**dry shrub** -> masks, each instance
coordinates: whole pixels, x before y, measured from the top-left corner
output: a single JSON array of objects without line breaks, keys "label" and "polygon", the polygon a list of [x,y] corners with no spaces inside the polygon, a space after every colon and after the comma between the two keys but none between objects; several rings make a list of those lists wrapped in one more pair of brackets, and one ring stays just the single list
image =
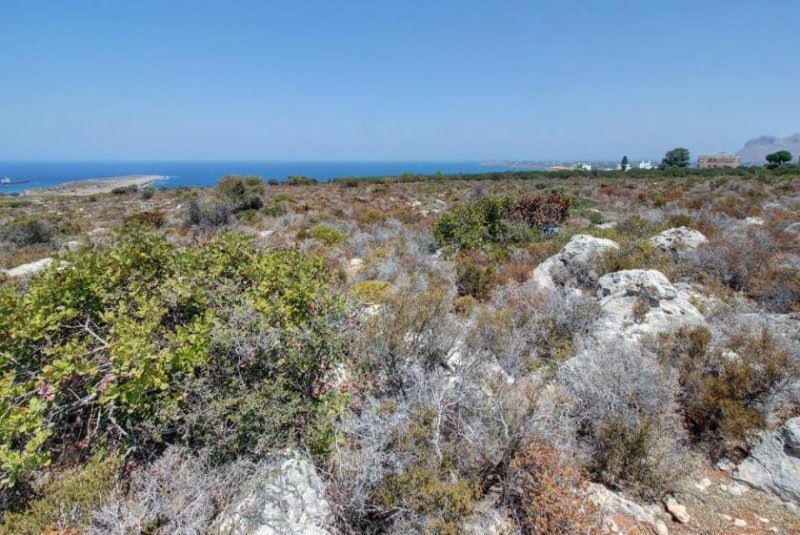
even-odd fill
[{"label": "dry shrub", "polygon": [[571,199],[556,192],[544,195],[532,195],[524,197],[510,210],[509,217],[513,220],[520,221],[524,221],[531,226],[542,227],[547,225],[561,223],[565,221],[568,216],[571,203]]},{"label": "dry shrub", "polygon": [[777,345],[768,329],[735,335],[721,349],[710,348],[711,336],[705,328],[682,328],[672,335],[660,337],[659,344],[663,358],[678,369],[682,393],[680,397],[688,428],[695,439],[706,442],[714,456],[725,455],[741,459],[747,452],[747,436],[765,425],[763,407],[768,398],[785,385],[798,377],[798,368],[787,351]]},{"label": "dry shrub", "polygon": [[559,380],[567,401],[567,420],[574,430],[577,445],[587,458],[587,466],[594,477],[609,486],[627,489],[647,499],[657,498],[670,490],[673,483],[680,474],[682,459],[681,447],[683,432],[675,400],[677,385],[671,374],[637,347],[618,346],[584,353],[564,364],[559,373]]},{"label": "dry shrub", "polygon": [[456,288],[460,296],[472,296],[479,300],[486,300],[490,295],[492,290],[496,284],[497,278],[494,260],[481,251],[468,251],[460,254],[456,259]]},{"label": "dry shrub", "polygon": [[583,475],[577,468],[563,459],[561,454],[555,447],[540,439],[530,439],[523,443],[510,463],[508,477],[508,499],[521,531],[525,535],[571,535],[599,533],[596,510],[585,498],[581,491],[586,482]]}]

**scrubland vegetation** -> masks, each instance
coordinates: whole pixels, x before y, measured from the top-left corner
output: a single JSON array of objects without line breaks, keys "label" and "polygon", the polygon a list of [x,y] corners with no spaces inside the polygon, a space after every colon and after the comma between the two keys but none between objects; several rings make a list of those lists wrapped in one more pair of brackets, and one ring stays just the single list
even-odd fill
[{"label": "scrubland vegetation", "polygon": [[[317,182],[304,176],[274,185],[255,177],[224,177],[213,190],[126,190],[89,198],[7,198],[0,203],[0,263],[7,269],[49,256],[56,261],[30,278],[4,277],[0,290],[0,488],[4,533],[193,533],[218,531],[217,519],[277,452],[300,451],[315,462],[331,511],[330,531],[345,533],[491,533],[480,523],[495,515],[508,533],[541,534],[600,533],[603,527],[599,510],[588,498],[591,484],[600,483],[644,503],[661,501],[698,467],[746,457],[755,434],[800,414],[800,327],[800,174],[785,167],[767,169],[632,171],[628,173],[517,173]],[[600,276],[639,269],[660,271],[687,297],[704,321],[644,336],[639,343],[599,344],[597,327],[605,312],[595,294]],[[580,234],[613,240],[619,245],[574,268],[552,288],[537,283],[533,270]],[[674,227],[690,227],[708,239],[697,247],[664,249],[650,238]],[[634,305],[633,323],[643,323],[656,306],[643,291]]]}]

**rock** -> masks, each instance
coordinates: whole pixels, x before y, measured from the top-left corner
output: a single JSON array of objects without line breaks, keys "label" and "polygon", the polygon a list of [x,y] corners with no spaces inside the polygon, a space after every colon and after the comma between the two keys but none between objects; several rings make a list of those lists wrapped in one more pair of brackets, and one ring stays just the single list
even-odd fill
[{"label": "rock", "polygon": [[60,251],[62,252],[73,251],[78,249],[82,246],[81,242],[72,240],[74,241],[69,241],[63,244],[61,247]]},{"label": "rock", "polygon": [[800,417],[795,417],[786,421],[783,428],[783,435],[786,446],[795,456],[800,456]]},{"label": "rock", "polygon": [[666,230],[655,236],[651,237],[649,241],[653,246],[666,252],[675,252],[681,249],[693,249],[708,241],[707,238],[700,232],[690,228],[683,226]]},{"label": "rock", "polygon": [[513,524],[494,507],[492,505],[490,500],[483,500],[477,504],[473,512],[468,519],[463,522],[461,532],[467,535],[502,535],[513,532]]},{"label": "rock", "polygon": [[596,225],[597,228],[604,229],[613,229],[617,227],[619,223],[616,221],[609,221],[611,222],[607,222],[600,224]]},{"label": "rock", "polygon": [[726,458],[719,459],[716,464],[716,467],[720,470],[727,472],[731,472],[735,470],[736,466],[733,462]]},{"label": "rock", "polygon": [[53,258],[48,257],[30,263],[21,265],[14,268],[3,271],[8,278],[28,278],[46,269],[50,264],[54,262]]},{"label": "rock", "polygon": [[261,238],[267,238],[274,234],[275,231],[273,230],[265,230],[259,232],[258,235]]},{"label": "rock", "polygon": [[323,485],[315,470],[313,463],[299,452],[292,452],[275,460],[253,483],[233,505],[222,511],[214,525],[216,533],[227,535],[302,535],[329,535],[332,522],[332,510],[326,499]]},{"label": "rock", "polygon": [[785,500],[800,502],[800,456],[794,446],[790,446],[786,437],[794,444],[798,424],[800,424],[800,416],[787,421],[782,430],[761,432],[757,443],[750,449],[750,454],[739,466],[733,475],[734,478],[756,488],[773,494]]},{"label": "rock", "polygon": [[592,264],[603,252],[613,249],[618,249],[619,245],[615,241],[579,234],[572,237],[570,241],[555,255],[547,259],[535,268],[531,277],[541,289],[551,289],[556,287],[557,283],[564,285],[571,285],[575,282],[581,283],[588,282],[595,277],[592,271]]},{"label": "rock", "polygon": [[681,326],[702,326],[706,324],[702,315],[689,300],[686,293],[678,291],[662,273],[654,270],[642,270],[638,269],[616,272],[605,275],[598,280],[597,296],[600,298],[601,316],[596,325],[595,331],[599,342],[604,343],[618,342],[629,343],[639,343],[643,337],[655,335],[660,332],[672,332]]},{"label": "rock", "polygon": [[671,496],[666,499],[665,504],[668,512],[672,515],[674,519],[681,523],[685,524],[689,522],[691,518],[687,511],[685,506],[678,503],[675,498]]},{"label": "rock", "polygon": [[744,223],[747,225],[755,225],[760,226],[764,224],[764,219],[760,217],[748,217],[744,219]]},{"label": "rock", "polygon": [[734,525],[737,527],[745,527],[747,526],[747,522],[746,521],[742,519],[736,518],[734,521]]},{"label": "rock", "polygon": [[739,483],[735,482],[727,486],[723,486],[724,490],[731,495],[739,497],[745,494],[749,490],[745,486]]},{"label": "rock", "polygon": [[620,493],[613,491],[602,485],[594,483],[590,483],[589,488],[588,499],[599,508],[604,515],[620,514],[631,518],[639,523],[648,525],[654,529],[656,533],[668,535],[668,530],[662,521],[646,508],[639,504],[630,500]]},{"label": "rock", "polygon": [[800,237],[800,222],[795,222],[785,227],[784,231],[788,233],[792,234],[798,237]]},{"label": "rock", "polygon": [[705,492],[711,484],[711,480],[709,478],[705,477],[700,481],[695,483],[695,487],[702,492]]}]

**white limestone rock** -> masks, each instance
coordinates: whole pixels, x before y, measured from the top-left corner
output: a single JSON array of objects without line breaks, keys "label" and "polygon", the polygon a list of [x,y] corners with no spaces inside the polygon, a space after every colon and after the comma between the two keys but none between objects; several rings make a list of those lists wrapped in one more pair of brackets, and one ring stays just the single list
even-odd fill
[{"label": "white limestone rock", "polygon": [[708,241],[707,238],[700,232],[690,228],[683,226],[666,230],[657,235],[650,238],[650,243],[655,247],[666,252],[675,252],[682,249],[693,249]]},{"label": "white limestone rock", "polygon": [[331,507],[326,498],[324,488],[312,462],[300,453],[292,452],[270,464],[263,477],[255,478],[239,499],[221,513],[215,523],[215,532],[222,535],[330,535],[333,518]]},{"label": "white limestone rock", "polygon": [[30,263],[21,265],[14,268],[3,271],[6,276],[10,278],[22,278],[24,279],[32,276],[44,270],[54,262],[53,258],[48,257]]},{"label": "white limestone rock", "polygon": [[706,325],[705,319],[689,300],[686,294],[677,290],[660,271],[635,269],[616,272],[605,275],[598,280],[597,296],[600,300],[601,316],[596,326],[596,335],[601,342],[612,343],[640,343],[643,337],[656,335],[661,332],[671,332],[683,326],[701,326]]},{"label": "white limestone rock", "polygon": [[610,239],[598,238],[581,234],[572,237],[570,241],[555,255],[547,259],[535,268],[532,277],[540,289],[554,289],[558,284],[567,286],[575,282],[585,282],[593,277],[592,265],[600,255],[609,250],[618,249],[619,245]]},{"label": "white limestone rock", "polygon": [[800,417],[796,417],[786,421],[781,430],[762,432],[757,443],[751,449],[750,454],[738,467],[732,476],[736,479],[744,482],[755,488],[771,493],[785,500],[790,500],[800,503],[800,452],[797,447],[800,436]]}]

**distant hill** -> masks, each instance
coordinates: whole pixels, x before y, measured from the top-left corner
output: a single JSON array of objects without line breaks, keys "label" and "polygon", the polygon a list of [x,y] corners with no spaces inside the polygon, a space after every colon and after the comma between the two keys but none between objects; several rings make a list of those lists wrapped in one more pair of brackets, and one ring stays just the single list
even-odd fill
[{"label": "distant hill", "polygon": [[747,141],[742,149],[737,152],[743,162],[752,162],[763,163],[767,154],[781,150],[786,150],[792,153],[794,159],[800,156],[800,133],[797,133],[784,138],[768,135],[761,136]]}]

